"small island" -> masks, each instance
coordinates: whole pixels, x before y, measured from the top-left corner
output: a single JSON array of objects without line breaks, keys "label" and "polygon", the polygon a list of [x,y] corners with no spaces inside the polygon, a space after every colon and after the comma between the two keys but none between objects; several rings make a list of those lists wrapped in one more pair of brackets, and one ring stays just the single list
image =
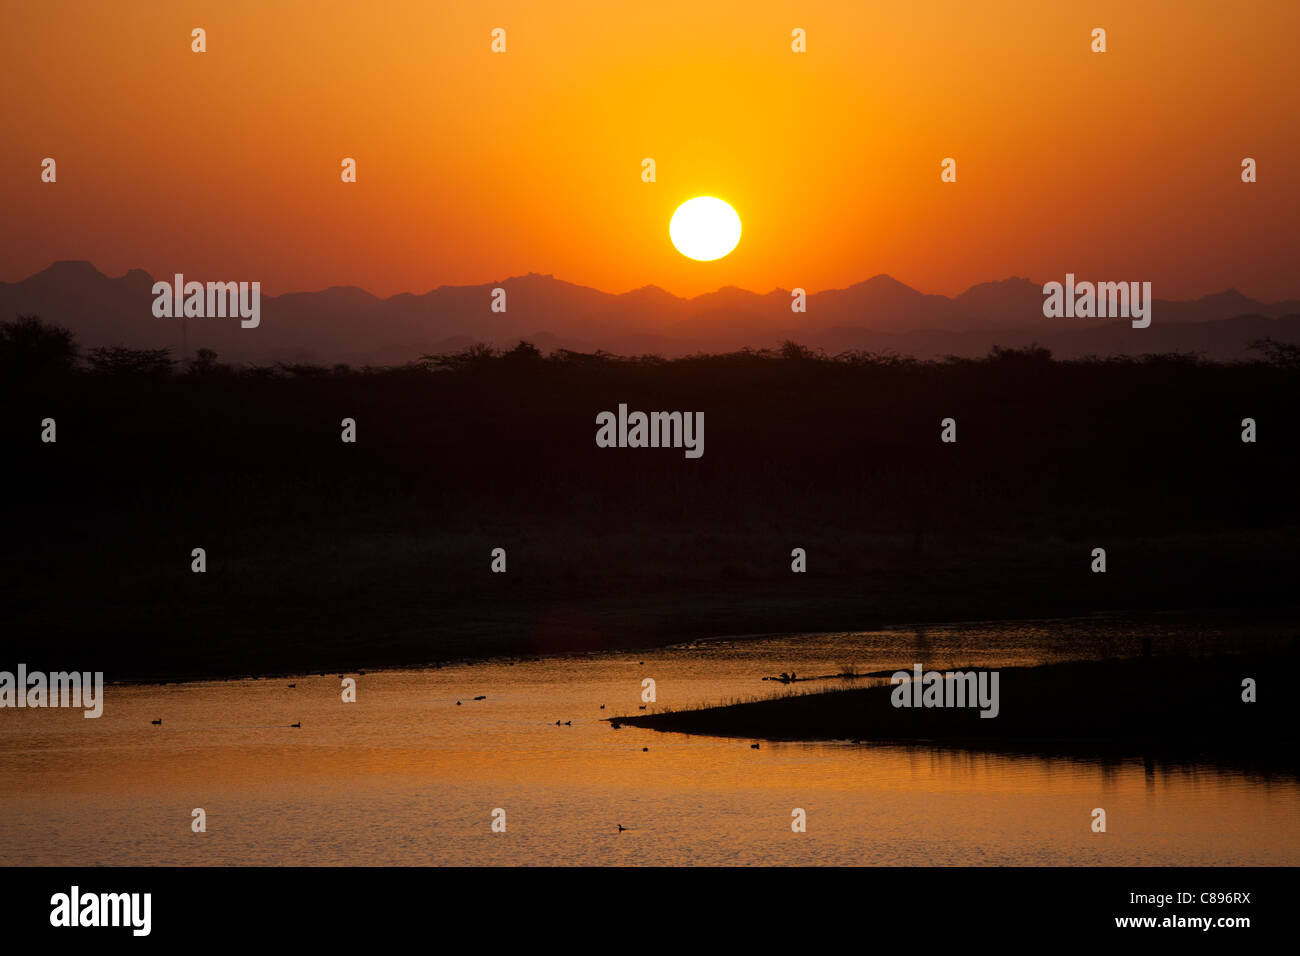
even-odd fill
[{"label": "small island", "polygon": [[1287,651],[1262,651],[1206,657],[1179,656],[1141,657],[999,669],[1000,709],[995,719],[982,718],[978,707],[895,707],[893,700],[897,688],[886,678],[873,686],[800,693],[719,706],[611,718],[611,724],[672,732],[782,741],[847,741],[855,743],[923,743],[964,748],[1105,759],[1133,757],[1175,762],[1212,762],[1269,772],[1300,773],[1293,684],[1298,654],[1294,645]]}]

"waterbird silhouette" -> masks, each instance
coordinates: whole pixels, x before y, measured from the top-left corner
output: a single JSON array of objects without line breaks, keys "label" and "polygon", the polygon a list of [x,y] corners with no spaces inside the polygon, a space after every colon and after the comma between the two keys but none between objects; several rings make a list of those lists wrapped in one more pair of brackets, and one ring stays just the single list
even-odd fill
[{"label": "waterbird silhouette", "polygon": [[617,831],[621,833],[629,829],[618,823],[617,827]]},{"label": "waterbird silhouette", "polygon": [[296,688],[296,683],[291,683],[287,686],[290,688]]},{"label": "waterbird silhouette", "polygon": [[758,743],[752,743],[751,745],[751,749],[755,749],[756,750],[760,749],[760,744]]},{"label": "waterbird silhouette", "polygon": [[160,718],[152,721],[150,722],[154,725],[161,725],[162,723],[162,719]]},{"label": "waterbird silhouette", "polygon": [[301,728],[302,725],[301,722],[297,722],[290,725],[290,727],[295,728]]},{"label": "waterbird silhouette", "polygon": [[486,699],[486,695],[481,695],[473,698],[476,701],[482,700]]}]

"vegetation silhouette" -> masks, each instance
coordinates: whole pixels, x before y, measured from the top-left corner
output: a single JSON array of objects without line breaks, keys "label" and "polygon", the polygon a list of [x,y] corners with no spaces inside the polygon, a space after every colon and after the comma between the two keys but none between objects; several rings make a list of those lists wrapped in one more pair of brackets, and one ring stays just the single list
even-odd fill
[{"label": "vegetation silhouette", "polygon": [[[1299,364],[1287,348],[1261,342],[1259,360],[1225,365],[1185,354],[1056,361],[1046,349],[994,349],[986,358],[921,361],[897,354],[824,354],[798,346],[671,359],[479,346],[397,367],[225,364],[210,349],[178,361],[163,350],[98,349],[81,357],[68,333],[27,316],[0,326],[0,431],[10,458],[0,631],[9,647],[40,648],[28,666],[103,668],[110,679],[333,670],[486,656],[644,646],[725,634],[852,629],[888,624],[1156,609],[1194,610],[1204,616],[1284,618],[1295,610]],[[623,402],[632,409],[705,412],[705,455],[688,461],[679,449],[598,449],[595,416]],[[508,573],[490,573],[490,551],[507,549]],[[791,573],[791,549],[806,549],[808,573]],[[1107,549],[1107,573],[1090,573],[1095,547]],[[956,419],[957,443],[940,442],[942,419]],[[1242,419],[1257,421],[1258,442],[1242,443]],[[205,548],[207,573],[191,572],[192,549]],[[57,443],[40,441],[44,419],[57,421]],[[356,443],[340,441],[343,418],[356,421]]]}]

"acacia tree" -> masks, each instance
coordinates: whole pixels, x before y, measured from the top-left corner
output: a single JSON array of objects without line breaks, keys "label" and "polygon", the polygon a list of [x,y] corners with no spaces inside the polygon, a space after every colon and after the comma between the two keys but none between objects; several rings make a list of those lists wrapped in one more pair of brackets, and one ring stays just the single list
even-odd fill
[{"label": "acacia tree", "polygon": [[133,349],[121,346],[93,348],[87,358],[92,370],[98,373],[144,376],[158,376],[170,374],[173,369],[174,362],[170,357],[170,349]]},{"label": "acacia tree", "polygon": [[1266,336],[1251,343],[1250,349],[1263,351],[1267,363],[1286,368],[1300,368],[1300,345],[1281,342]]},{"label": "acacia tree", "polygon": [[70,330],[43,322],[37,315],[19,315],[15,321],[0,323],[0,368],[8,375],[40,375],[69,372],[75,367],[78,353],[73,334]]}]

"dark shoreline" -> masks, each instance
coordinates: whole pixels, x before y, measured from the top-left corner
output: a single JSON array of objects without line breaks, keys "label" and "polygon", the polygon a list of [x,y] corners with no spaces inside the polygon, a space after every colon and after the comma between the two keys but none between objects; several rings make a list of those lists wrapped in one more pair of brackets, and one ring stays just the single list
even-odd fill
[{"label": "dark shoreline", "polygon": [[[554,658],[580,658],[594,654],[646,652],[690,644],[755,641],[790,635],[869,631],[902,631],[937,627],[973,627],[1036,622],[1128,619],[1152,623],[1185,623],[1188,629],[1247,625],[1282,626],[1296,615],[1268,608],[1248,619],[1233,609],[1199,610],[1150,610],[1134,608],[1099,611],[1077,611],[1055,614],[946,616],[940,619],[816,627],[795,627],[739,632],[722,630],[702,634],[684,626],[638,636],[645,639],[621,643],[617,638],[595,643],[581,635],[573,642],[556,642],[542,649],[528,639],[515,644],[495,645],[478,655],[453,644],[442,654],[436,645],[412,648],[410,652],[384,644],[369,644],[363,657],[355,644],[339,648],[337,653],[319,657],[305,665],[286,661],[273,649],[262,648],[260,654],[235,660],[226,655],[206,668],[177,667],[173,670],[155,670],[143,667],[136,673],[126,673],[127,666],[77,668],[83,670],[103,670],[108,685],[158,685],[220,681],[272,679],[338,674],[358,675],[373,670],[412,670],[483,663],[491,661],[518,662]],[[28,653],[22,662],[32,669],[57,670],[66,668],[47,653]],[[756,615],[743,619],[755,624],[780,622],[780,616],[760,622]],[[885,671],[855,674],[857,678],[884,676]],[[776,679],[756,673],[756,682]],[[800,677],[796,683],[821,682]]]},{"label": "dark shoreline", "polygon": [[[679,733],[775,741],[833,741],[925,744],[963,749],[1108,760],[1132,758],[1175,763],[1205,762],[1268,772],[1300,774],[1294,693],[1290,687],[1299,658],[1294,644],[1286,651],[1259,651],[1203,657],[1176,656],[1076,662],[999,669],[1000,712],[996,718],[981,718],[977,709],[893,707],[894,688],[888,685],[797,694],[705,708],[608,718],[610,724]],[[1257,701],[1243,703],[1241,682],[1246,676],[1256,679]]]}]

